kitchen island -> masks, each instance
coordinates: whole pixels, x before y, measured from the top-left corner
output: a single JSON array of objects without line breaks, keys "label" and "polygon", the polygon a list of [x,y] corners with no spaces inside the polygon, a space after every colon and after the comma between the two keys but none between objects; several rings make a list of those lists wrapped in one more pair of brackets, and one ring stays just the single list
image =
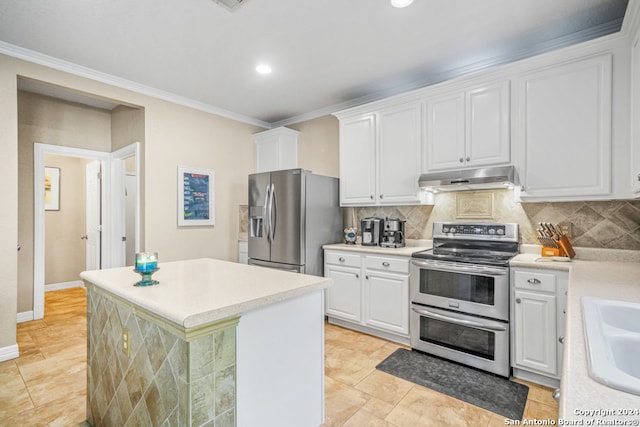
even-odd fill
[{"label": "kitchen island", "polygon": [[87,287],[88,396],[87,414],[90,425],[117,425],[244,426],[267,425],[292,426],[319,426],[324,419],[324,307],[323,290],[332,283],[329,279],[210,259],[164,262],[153,277],[159,285],[144,287],[133,286],[141,277],[130,267],[84,272],[80,274]]}]

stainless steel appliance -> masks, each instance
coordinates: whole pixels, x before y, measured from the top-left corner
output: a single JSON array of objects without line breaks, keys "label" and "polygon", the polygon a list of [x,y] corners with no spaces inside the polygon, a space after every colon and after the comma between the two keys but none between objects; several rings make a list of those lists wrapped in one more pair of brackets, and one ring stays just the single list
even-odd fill
[{"label": "stainless steel appliance", "polygon": [[466,169],[429,173],[421,175],[419,179],[419,185],[422,189],[430,191],[457,191],[478,190],[504,188],[513,188],[518,182],[517,174],[514,166],[502,166],[500,167],[492,167],[472,169]]},{"label": "stainless steel appliance", "polygon": [[385,247],[389,247],[396,248],[405,246],[405,221],[397,219],[386,218],[384,221],[384,230],[380,246]]},{"label": "stainless steel appliance", "polygon": [[384,224],[384,220],[381,218],[373,217],[364,218],[361,222],[361,226],[362,234],[361,244],[365,246],[378,246],[381,242]]},{"label": "stainless steel appliance", "polygon": [[291,169],[249,175],[248,184],[249,218],[248,255],[250,264],[321,276],[323,275],[323,254],[322,245],[341,241],[343,227],[339,201],[338,179],[314,174],[302,169]]},{"label": "stainless steel appliance", "polygon": [[410,294],[411,302],[410,327],[412,348],[507,377],[510,375],[509,351],[509,260],[518,253],[518,224],[433,222],[433,249],[412,254],[410,273]]}]

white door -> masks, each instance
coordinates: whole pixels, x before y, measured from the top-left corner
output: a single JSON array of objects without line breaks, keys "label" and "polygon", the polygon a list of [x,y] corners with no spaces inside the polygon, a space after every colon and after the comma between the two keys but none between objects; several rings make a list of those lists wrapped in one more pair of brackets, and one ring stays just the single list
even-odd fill
[{"label": "white door", "polygon": [[101,263],[100,251],[101,245],[101,234],[100,230],[101,220],[101,184],[100,180],[101,162],[96,160],[89,162],[86,166],[86,209],[86,233],[84,237],[86,240],[86,270],[93,270],[100,269]]},{"label": "white door", "polygon": [[137,197],[137,177],[135,174],[127,173],[125,177],[125,216],[126,220],[125,231],[126,231],[124,245],[125,243],[125,261],[124,265],[133,265],[134,263],[136,250],[135,246],[136,240],[136,221]]},{"label": "white door", "polygon": [[336,317],[351,321],[358,322],[362,321],[361,306],[361,291],[360,270],[355,268],[327,266],[325,272],[325,277],[333,279],[333,285],[326,290],[326,314],[333,317]]},{"label": "white door", "polygon": [[365,323],[371,326],[397,333],[408,335],[409,331],[409,279],[407,275],[387,273],[367,272],[366,278],[365,295]]},{"label": "white door", "polygon": [[340,122],[340,200],[341,206],[352,206],[373,205],[376,201],[375,173],[376,169],[375,136],[375,115],[371,114]]}]

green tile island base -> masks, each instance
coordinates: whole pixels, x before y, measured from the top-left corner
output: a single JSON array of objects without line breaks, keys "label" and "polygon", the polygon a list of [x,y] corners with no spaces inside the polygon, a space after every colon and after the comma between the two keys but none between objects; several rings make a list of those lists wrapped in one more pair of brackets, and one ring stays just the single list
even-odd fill
[{"label": "green tile island base", "polygon": [[[316,427],[324,422],[324,289],[313,289],[306,293],[260,306],[233,316],[191,328],[185,328],[85,280],[87,290],[88,356],[87,421],[92,426],[207,426],[213,427],[271,425],[286,427]],[[123,348],[123,331],[127,333],[128,354]]]},{"label": "green tile island base", "polygon": [[[222,427],[235,426],[236,380],[235,352],[236,326],[240,317],[223,320],[194,331],[189,331],[137,307],[92,285],[87,283],[88,339],[88,395],[87,410],[88,422],[93,426],[195,426],[208,425]],[[123,348],[123,330],[128,331],[128,355]]]}]

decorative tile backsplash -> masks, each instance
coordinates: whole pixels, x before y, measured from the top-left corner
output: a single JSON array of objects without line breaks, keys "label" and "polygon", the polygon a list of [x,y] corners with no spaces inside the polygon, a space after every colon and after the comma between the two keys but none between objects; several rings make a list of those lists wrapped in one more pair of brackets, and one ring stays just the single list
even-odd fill
[{"label": "decorative tile backsplash", "polygon": [[580,202],[528,203],[515,203],[512,190],[493,190],[487,191],[437,193],[435,206],[362,207],[358,208],[343,208],[344,227],[354,224],[359,228],[360,219],[371,216],[397,218],[406,221],[405,231],[408,239],[432,239],[432,222],[440,221],[514,222],[520,224],[520,242],[524,244],[538,244],[536,237],[537,222],[559,223],[567,221],[573,223],[573,235],[570,239],[574,246],[581,247],[640,250],[640,200]]}]

